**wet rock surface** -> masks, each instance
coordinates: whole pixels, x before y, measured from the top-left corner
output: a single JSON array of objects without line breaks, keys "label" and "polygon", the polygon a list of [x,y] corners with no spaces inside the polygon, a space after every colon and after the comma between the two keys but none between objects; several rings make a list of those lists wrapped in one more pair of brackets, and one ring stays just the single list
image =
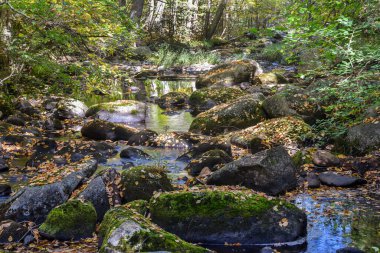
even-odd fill
[{"label": "wet rock surface", "polygon": [[94,120],[84,125],[81,131],[82,135],[90,139],[99,140],[111,140],[115,141],[118,140],[127,140],[139,131],[134,128],[105,121],[101,120]]},{"label": "wet rock surface", "polygon": [[319,173],[319,178],[322,184],[329,185],[327,186],[344,187],[351,187],[359,185],[367,183],[366,182],[366,181],[360,178],[343,175],[340,175],[336,173],[332,172],[325,172],[320,174]]},{"label": "wet rock surface", "polygon": [[215,185],[241,185],[255,190],[264,192],[271,195],[277,195],[293,189],[297,186],[296,173],[296,169],[290,157],[285,149],[281,146],[267,150],[262,151],[253,155],[249,155],[239,159],[226,165],[209,176],[206,184]]}]

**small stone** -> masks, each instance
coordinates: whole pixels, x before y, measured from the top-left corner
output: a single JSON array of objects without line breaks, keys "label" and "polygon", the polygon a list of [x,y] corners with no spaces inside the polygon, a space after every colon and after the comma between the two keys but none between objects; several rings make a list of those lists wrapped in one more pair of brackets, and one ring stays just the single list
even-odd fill
[{"label": "small stone", "polygon": [[340,159],[329,152],[324,150],[318,150],[313,154],[312,159],[314,164],[321,167],[327,167],[338,166],[340,163]]},{"label": "small stone", "polygon": [[4,159],[0,158],[0,172],[5,172],[9,170],[9,167],[6,163]]},{"label": "small stone", "polygon": [[121,151],[120,156],[121,158],[134,159],[150,159],[151,157],[150,155],[139,149],[133,147],[129,147]]},{"label": "small stone", "polygon": [[318,177],[315,173],[308,173],[307,178],[308,188],[319,188],[321,183]]},{"label": "small stone", "polygon": [[321,183],[329,186],[342,187],[351,187],[359,185],[367,183],[366,182],[366,180],[359,178],[344,175],[340,175],[333,172],[324,172],[319,175],[319,180],[320,178]]},{"label": "small stone", "polygon": [[10,220],[5,220],[1,222],[0,223],[0,227],[2,228],[0,232],[0,243],[4,243],[17,242],[21,240],[26,233],[28,233],[28,229],[20,224],[14,221]]},{"label": "small stone", "polygon": [[0,184],[0,197],[8,196],[12,193],[11,186],[7,184]]}]

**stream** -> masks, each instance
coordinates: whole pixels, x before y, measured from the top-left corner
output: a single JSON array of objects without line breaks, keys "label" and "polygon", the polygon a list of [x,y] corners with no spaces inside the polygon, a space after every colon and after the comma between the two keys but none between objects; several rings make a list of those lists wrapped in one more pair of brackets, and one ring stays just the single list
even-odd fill
[{"label": "stream", "polygon": [[[317,189],[299,193],[291,197],[291,201],[306,212],[308,216],[308,232],[305,243],[301,247],[291,248],[282,248],[279,252],[316,252],[325,253],[334,252],[338,249],[349,246],[363,247],[374,252],[379,252],[380,244],[380,203],[379,195],[373,194],[357,189],[335,190],[331,188],[327,190]],[[136,160],[122,159],[117,155],[100,165],[100,169],[113,168],[122,168],[127,162],[132,162],[136,165],[147,164],[156,164],[165,165],[169,171],[169,175],[174,184],[184,184],[187,175],[184,171],[186,163],[175,160],[183,153],[183,150],[146,147],[139,147],[155,159],[147,160]],[[122,98],[152,102],[157,98],[171,91],[179,91],[191,94],[195,89],[195,80],[160,81],[155,79],[149,79],[137,82],[136,87],[131,87],[123,93]],[[184,132],[188,131],[193,118],[189,111],[184,110],[173,113],[168,113],[153,103],[149,103],[145,124],[137,127],[150,129],[160,133],[177,131]],[[26,183],[28,178],[26,175],[10,175],[2,173],[2,180],[17,188],[17,185]],[[250,248],[229,247],[214,247],[220,252],[259,252],[259,248],[255,245]],[[86,100],[87,106],[101,102],[113,101],[106,97],[94,95]],[[26,159],[20,158],[13,161],[13,166],[22,168],[25,164]],[[118,145],[117,151],[122,150],[127,145]],[[2,198],[0,202],[6,199]]]}]

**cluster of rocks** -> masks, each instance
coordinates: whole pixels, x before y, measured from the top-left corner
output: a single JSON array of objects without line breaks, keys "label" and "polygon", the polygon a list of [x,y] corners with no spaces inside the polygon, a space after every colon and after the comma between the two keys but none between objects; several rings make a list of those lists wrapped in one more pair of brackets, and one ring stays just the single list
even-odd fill
[{"label": "cluster of rocks", "polygon": [[[324,185],[338,187],[353,187],[367,182],[361,178],[335,173],[333,168],[341,165],[341,160],[326,150],[319,150],[313,153],[311,162],[315,165],[316,171],[303,175],[299,168],[302,163],[302,152],[306,145],[315,139],[311,124],[324,117],[323,109],[311,99],[307,89],[287,84],[287,80],[279,74],[265,73],[255,61],[243,60],[220,65],[199,77],[196,84],[198,90],[189,96],[176,92],[166,94],[157,101],[160,107],[167,109],[181,109],[191,107],[196,116],[188,133],[168,133],[160,134],[148,129],[140,130],[122,123],[134,124],[144,122],[145,118],[146,104],[137,101],[123,100],[95,105],[88,108],[78,100],[58,98],[48,98],[41,104],[50,117],[44,122],[40,122],[37,107],[26,101],[20,102],[17,113],[6,116],[4,124],[0,125],[0,132],[7,132],[11,125],[17,127],[18,131],[34,131],[29,127],[41,127],[47,130],[59,130],[65,127],[63,120],[85,118],[81,132],[83,139],[81,143],[59,142],[45,136],[34,144],[27,165],[36,168],[51,158],[63,171],[73,162],[77,169],[53,183],[22,188],[0,205],[0,243],[8,243],[10,236],[14,242],[30,243],[34,240],[31,230],[24,226],[26,221],[35,223],[41,236],[50,239],[66,241],[92,237],[99,223],[99,252],[149,252],[156,251],[179,252],[210,252],[209,245],[277,245],[290,242],[304,243],[307,224],[306,214],[294,205],[277,197],[300,186],[302,177],[306,178],[309,188],[315,188]],[[122,170],[110,169],[97,172],[97,164],[117,154],[114,141],[124,141],[130,146],[149,146],[187,149],[177,160],[188,163],[185,170],[197,180],[192,182],[198,186],[187,191],[180,191],[173,186],[164,166],[126,164]],[[380,133],[377,123],[363,123],[349,129],[345,142],[355,152],[362,154],[380,147]],[[139,148],[128,147],[120,151],[121,159],[150,161],[152,157]],[[1,142],[12,143],[18,142],[22,136],[1,136]],[[10,168],[6,157],[0,157],[0,173]],[[10,195],[11,188],[6,185],[0,185],[0,196]],[[232,151],[237,148],[245,151],[237,155]],[[38,128],[31,136],[38,137]],[[296,160],[301,153],[301,162]]]}]

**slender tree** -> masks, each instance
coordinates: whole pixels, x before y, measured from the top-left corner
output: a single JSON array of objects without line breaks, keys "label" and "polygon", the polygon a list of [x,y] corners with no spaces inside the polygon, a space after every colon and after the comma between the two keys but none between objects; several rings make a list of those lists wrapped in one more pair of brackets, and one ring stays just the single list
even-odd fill
[{"label": "slender tree", "polygon": [[224,12],[229,1],[230,0],[220,0],[219,4],[212,22],[210,26],[208,27],[205,38],[206,39],[208,40],[212,38],[214,35],[223,16]]},{"label": "slender tree", "polygon": [[139,24],[143,13],[144,4],[144,0],[133,0],[132,3],[130,14],[130,16],[131,20],[132,20],[138,24]]}]

